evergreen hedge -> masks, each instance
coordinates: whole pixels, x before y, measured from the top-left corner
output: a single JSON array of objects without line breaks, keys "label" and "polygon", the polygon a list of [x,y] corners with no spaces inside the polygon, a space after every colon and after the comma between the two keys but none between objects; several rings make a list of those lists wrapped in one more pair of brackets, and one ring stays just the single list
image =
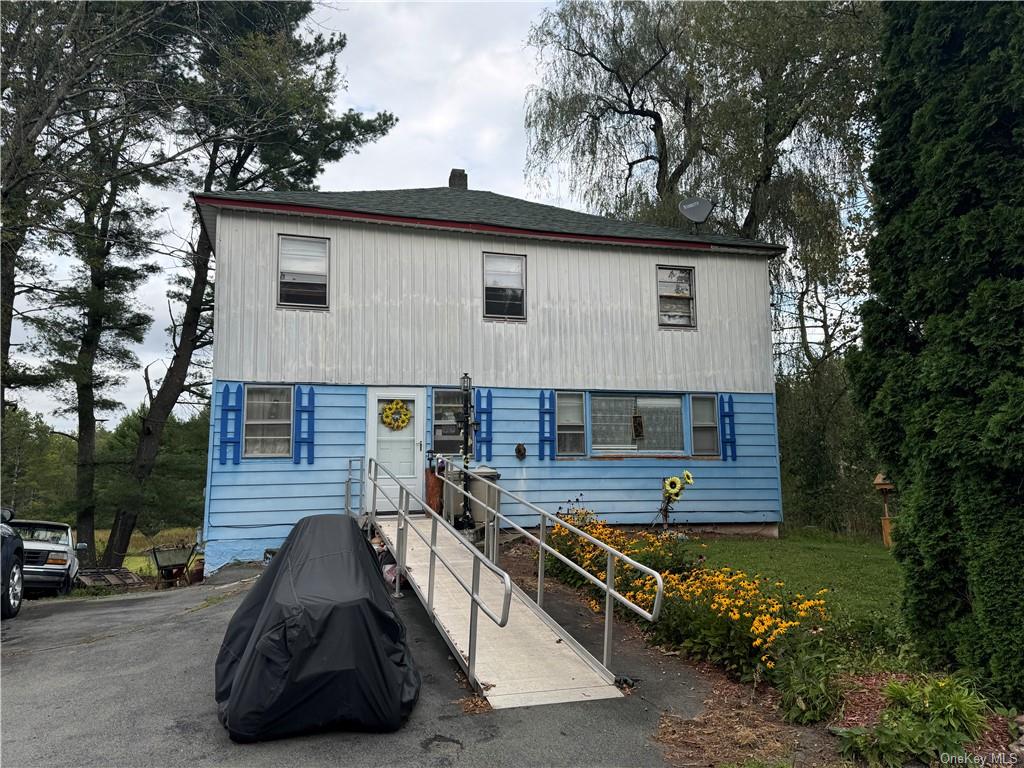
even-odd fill
[{"label": "evergreen hedge", "polygon": [[871,440],[902,495],[894,552],[906,573],[905,613],[914,635],[931,661],[975,669],[1004,702],[1024,706],[1024,4],[975,4],[888,4],[882,74],[877,97],[878,145],[871,172],[879,230],[868,249],[872,298],[863,306],[864,341],[848,362],[857,400],[866,409]]}]

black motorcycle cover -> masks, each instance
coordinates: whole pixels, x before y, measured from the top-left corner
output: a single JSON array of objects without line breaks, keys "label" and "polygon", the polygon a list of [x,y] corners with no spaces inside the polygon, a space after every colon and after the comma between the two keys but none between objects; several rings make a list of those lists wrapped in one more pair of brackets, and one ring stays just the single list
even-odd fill
[{"label": "black motorcycle cover", "polygon": [[320,515],[300,519],[231,619],[214,668],[219,718],[233,740],[245,742],[272,739],[333,727],[380,731],[398,730],[413,708],[419,695],[420,677],[407,646],[405,627],[393,609],[377,557],[352,516]]}]

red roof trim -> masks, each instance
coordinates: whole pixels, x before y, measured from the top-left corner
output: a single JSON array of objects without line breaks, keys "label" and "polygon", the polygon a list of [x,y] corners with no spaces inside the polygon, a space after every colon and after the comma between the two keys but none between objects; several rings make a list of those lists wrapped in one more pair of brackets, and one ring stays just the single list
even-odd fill
[{"label": "red roof trim", "polygon": [[524,229],[495,225],[462,222],[349,211],[294,204],[224,199],[194,195],[197,205],[209,205],[248,209],[266,210],[287,213],[321,215],[358,220],[412,225],[443,229],[464,230],[523,236],[540,236],[553,239],[605,242],[631,245],[654,246],[683,249],[709,249],[713,247],[710,243],[578,234]]}]

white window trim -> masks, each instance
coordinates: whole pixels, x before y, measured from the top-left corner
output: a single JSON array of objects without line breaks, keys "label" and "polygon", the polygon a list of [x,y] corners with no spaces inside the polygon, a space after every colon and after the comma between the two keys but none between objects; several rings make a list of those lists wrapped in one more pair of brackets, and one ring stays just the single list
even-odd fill
[{"label": "white window trim", "polygon": [[[576,457],[587,456],[588,443],[587,428],[587,409],[588,399],[583,391],[566,390],[564,391],[555,391],[555,456]],[[561,426],[558,411],[558,403],[561,395],[579,396],[581,404],[582,423],[580,424],[581,432],[577,433],[583,435],[582,447],[580,452],[564,453],[558,449],[558,440],[559,430]],[[575,431],[567,434],[577,434]],[[578,426],[576,425],[566,425],[569,426]]]},{"label": "white window trim", "polygon": [[[721,455],[721,427],[718,409],[718,394],[708,394],[690,394],[690,433],[691,455],[705,457]],[[697,450],[695,439],[695,429],[702,428],[708,429],[712,427],[716,430],[718,444],[716,450],[708,452],[701,452]],[[695,418],[694,399],[712,399],[714,411],[713,424],[697,424]]]},{"label": "white window trim", "polygon": [[[671,331],[696,331],[698,327],[697,319],[696,284],[696,267],[685,265],[657,264],[655,268],[655,315],[658,328]],[[660,305],[661,295],[659,285],[659,269],[689,270],[690,274],[691,325],[667,324],[661,322],[661,312]]]},{"label": "white window trim", "polygon": [[[430,447],[436,454],[437,450],[435,443],[435,432],[438,422],[437,417],[437,394],[441,392],[448,393],[458,393],[461,397],[462,391],[455,387],[436,387],[431,390],[430,417]],[[458,451],[461,452],[463,439],[461,433],[457,438],[459,445]],[[472,451],[473,443],[473,435],[471,430],[470,435],[470,448]],[[457,426],[459,422],[454,422]]]},{"label": "white window trim", "polygon": [[[242,406],[242,457],[258,459],[292,459],[294,450],[294,433],[295,389],[293,385],[270,384],[245,384],[244,389],[244,398]],[[250,389],[291,389],[291,398],[289,404],[289,429],[288,442],[289,450],[287,454],[248,453],[245,449],[245,434],[250,422],[247,418],[247,408],[248,396]],[[251,424],[281,424],[283,420],[279,421],[257,420]]]},{"label": "white window trim", "polygon": [[[276,262],[277,268],[275,284],[276,294],[276,304],[279,308],[307,310],[312,311],[329,311],[331,302],[331,252],[331,238],[285,233],[278,233],[277,246],[277,257]],[[300,303],[282,302],[280,298],[281,292],[281,242],[285,238],[325,241],[327,247],[326,262],[326,305],[316,305]]]},{"label": "white window trim", "polygon": [[[527,265],[527,258],[526,254],[507,253],[490,251],[485,251],[482,255],[482,301],[483,319],[490,321],[494,321],[518,323],[526,323],[528,316]],[[523,301],[523,316],[493,315],[487,313],[487,302],[486,298],[487,282],[487,269],[486,262],[489,255],[497,256],[516,257],[522,261]]]}]

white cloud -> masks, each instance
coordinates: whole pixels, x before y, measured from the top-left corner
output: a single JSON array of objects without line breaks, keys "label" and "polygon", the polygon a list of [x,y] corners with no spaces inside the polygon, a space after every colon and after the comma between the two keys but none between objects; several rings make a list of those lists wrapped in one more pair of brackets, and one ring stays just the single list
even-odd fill
[{"label": "white cloud", "polygon": [[[400,121],[385,138],[326,168],[318,184],[324,191],[445,186],[451,167],[466,168],[471,187],[565,206],[556,189],[530,193],[522,176],[527,144],[523,124],[524,99],[535,78],[534,53],[524,45],[530,26],[544,6],[538,3],[483,3],[343,4],[320,4],[313,13],[314,30],[343,32],[349,42],[339,61],[349,86],[336,100],[338,110],[355,109],[368,113],[390,110]],[[139,291],[138,300],[154,312],[155,322],[145,341],[136,351],[142,365],[168,357],[167,271],[151,280]],[[186,235],[191,224],[186,190],[153,191],[154,201],[167,208],[157,224],[162,228]],[[143,402],[146,390],[139,370],[114,395],[130,409]],[[26,392],[20,396],[25,407],[49,415],[58,405],[47,394]],[[73,419],[47,416],[58,429],[74,429]],[[160,264],[170,271],[174,263],[161,257]]]}]

